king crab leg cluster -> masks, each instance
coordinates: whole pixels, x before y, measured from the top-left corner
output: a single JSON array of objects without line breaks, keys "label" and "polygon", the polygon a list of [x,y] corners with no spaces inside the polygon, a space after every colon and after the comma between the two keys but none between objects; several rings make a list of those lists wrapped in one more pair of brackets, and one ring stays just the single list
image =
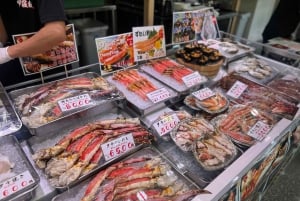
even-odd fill
[{"label": "king crab leg cluster", "polygon": [[64,137],[54,146],[40,150],[33,154],[32,157],[38,167],[44,169],[51,182],[54,186],[66,186],[81,176],[88,173],[96,167],[100,161],[103,155],[101,145],[102,144],[118,137],[123,134],[132,133],[132,135],[136,144],[150,143],[152,136],[146,129],[141,126],[139,120],[136,118],[129,118],[127,119],[113,119],[98,121],[87,124],[72,131]]},{"label": "king crab leg cluster", "polygon": [[172,171],[171,167],[160,158],[155,156],[139,156],[123,161],[117,163],[100,172],[90,181],[82,198],[81,201],[90,201],[94,200],[101,201],[122,201],[128,200],[135,201],[144,200],[154,200],[169,201],[173,200],[182,201],[187,200],[201,193],[209,193],[208,191],[197,189],[189,189],[186,183],[179,179],[177,175]]}]

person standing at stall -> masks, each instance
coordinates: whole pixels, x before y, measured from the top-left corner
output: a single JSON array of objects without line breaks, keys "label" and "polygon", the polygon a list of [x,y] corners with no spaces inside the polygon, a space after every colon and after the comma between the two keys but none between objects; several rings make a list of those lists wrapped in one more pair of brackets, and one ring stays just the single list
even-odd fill
[{"label": "person standing at stall", "polygon": [[[23,57],[45,52],[66,39],[66,33],[65,28],[66,16],[64,10],[63,0],[1,0],[0,13],[0,80],[3,85],[6,86],[14,84],[39,77],[40,76],[24,76],[18,57]],[[13,40],[12,35],[19,34],[30,33],[35,32],[37,33],[22,43],[13,44]]]},{"label": "person standing at stall", "polygon": [[271,39],[276,37],[291,38],[292,34],[296,29],[298,24],[300,21],[300,0],[280,0],[270,19],[265,28],[262,34],[264,44],[265,43],[266,43]]}]

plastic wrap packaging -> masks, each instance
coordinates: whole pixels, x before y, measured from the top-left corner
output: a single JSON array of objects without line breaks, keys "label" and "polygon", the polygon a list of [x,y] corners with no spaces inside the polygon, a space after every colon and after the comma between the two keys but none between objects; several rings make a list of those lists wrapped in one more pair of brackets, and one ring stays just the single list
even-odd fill
[{"label": "plastic wrap packaging", "polygon": [[[106,80],[95,73],[87,73],[56,81],[39,86],[35,86],[13,91],[9,93],[13,100],[19,114],[24,124],[28,127],[32,134],[40,135],[44,133],[49,133],[54,127],[57,128],[71,123],[71,119],[76,115],[80,116],[80,114],[85,113],[84,115],[92,115],[93,111],[97,111],[97,107],[111,101],[123,99],[123,95],[112,85],[107,82]],[[90,113],[86,111],[91,111]]]},{"label": "plastic wrap packaging", "polygon": [[10,134],[16,132],[22,127],[22,123],[13,106],[8,95],[3,87],[1,83],[0,84],[0,136],[2,136]]},{"label": "plastic wrap packaging", "polygon": [[111,197],[111,200],[135,200],[166,199],[173,200],[181,198],[181,200],[190,199],[196,195],[202,193],[210,193],[201,189],[187,178],[178,172],[168,160],[163,155],[153,148],[148,147],[141,150],[101,171],[88,182],[85,182],[84,186],[81,185],[80,191],[74,191],[77,189],[70,189],[69,191],[59,195],[54,198],[53,201],[68,200],[72,197],[72,200],[94,200],[95,198],[101,200],[107,200]]},{"label": "plastic wrap packaging", "polygon": [[32,198],[32,193],[38,185],[40,180],[38,175],[32,166],[25,154],[20,145],[15,137],[10,135],[0,137],[0,190],[0,201],[17,200],[28,200]]}]

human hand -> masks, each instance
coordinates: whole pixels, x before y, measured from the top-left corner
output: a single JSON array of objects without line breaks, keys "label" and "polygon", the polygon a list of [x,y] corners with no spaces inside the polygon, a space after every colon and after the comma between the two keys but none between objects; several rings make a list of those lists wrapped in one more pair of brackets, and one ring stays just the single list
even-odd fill
[{"label": "human hand", "polygon": [[9,48],[7,47],[3,48],[0,48],[0,64],[2,64],[8,62],[9,61],[13,59],[9,56],[7,49]]}]

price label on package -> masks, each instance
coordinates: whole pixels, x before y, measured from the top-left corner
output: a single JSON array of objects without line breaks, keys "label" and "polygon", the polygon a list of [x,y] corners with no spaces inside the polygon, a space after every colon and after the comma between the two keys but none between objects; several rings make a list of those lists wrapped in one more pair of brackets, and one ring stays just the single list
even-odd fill
[{"label": "price label on package", "polygon": [[239,81],[236,81],[232,87],[231,87],[227,93],[227,95],[228,95],[234,98],[238,98],[247,88],[249,86]]},{"label": "price label on package", "polygon": [[202,79],[199,73],[197,71],[195,72],[190,74],[183,77],[182,78],[183,81],[187,87],[191,87],[201,83],[202,81]]},{"label": "price label on package", "polygon": [[153,103],[157,103],[159,102],[167,99],[171,96],[169,91],[165,88],[161,88],[159,89],[154,91],[147,94],[147,96]]},{"label": "price label on package", "polygon": [[207,88],[204,88],[195,92],[192,93],[195,97],[201,101],[206,99],[215,95],[215,92],[214,92],[210,89],[206,87]]},{"label": "price label on package", "polygon": [[84,94],[80,95],[68,98],[61,100],[58,101],[59,106],[62,112],[70,111],[71,110],[80,108],[91,104],[92,102],[90,97],[89,94]]},{"label": "price label on package", "polygon": [[125,153],[129,151],[135,147],[135,145],[133,137],[131,133],[129,133],[113,140],[108,142],[101,145],[102,151],[104,155],[106,161],[116,158]]},{"label": "price label on package", "polygon": [[254,126],[253,125],[249,131],[248,130],[248,135],[260,141],[264,139],[265,137],[269,132],[271,128],[269,125],[261,121],[257,121],[259,122],[256,122]]},{"label": "price label on package", "polygon": [[154,127],[157,132],[160,136],[162,136],[168,133],[173,129],[175,128],[175,127],[180,121],[177,115],[175,114],[171,114],[173,115],[169,115],[165,116],[158,121],[153,124]]},{"label": "price label on package", "polygon": [[29,171],[28,170],[11,178],[5,181],[0,183],[0,200],[9,196],[21,190],[34,183],[35,181]]}]

